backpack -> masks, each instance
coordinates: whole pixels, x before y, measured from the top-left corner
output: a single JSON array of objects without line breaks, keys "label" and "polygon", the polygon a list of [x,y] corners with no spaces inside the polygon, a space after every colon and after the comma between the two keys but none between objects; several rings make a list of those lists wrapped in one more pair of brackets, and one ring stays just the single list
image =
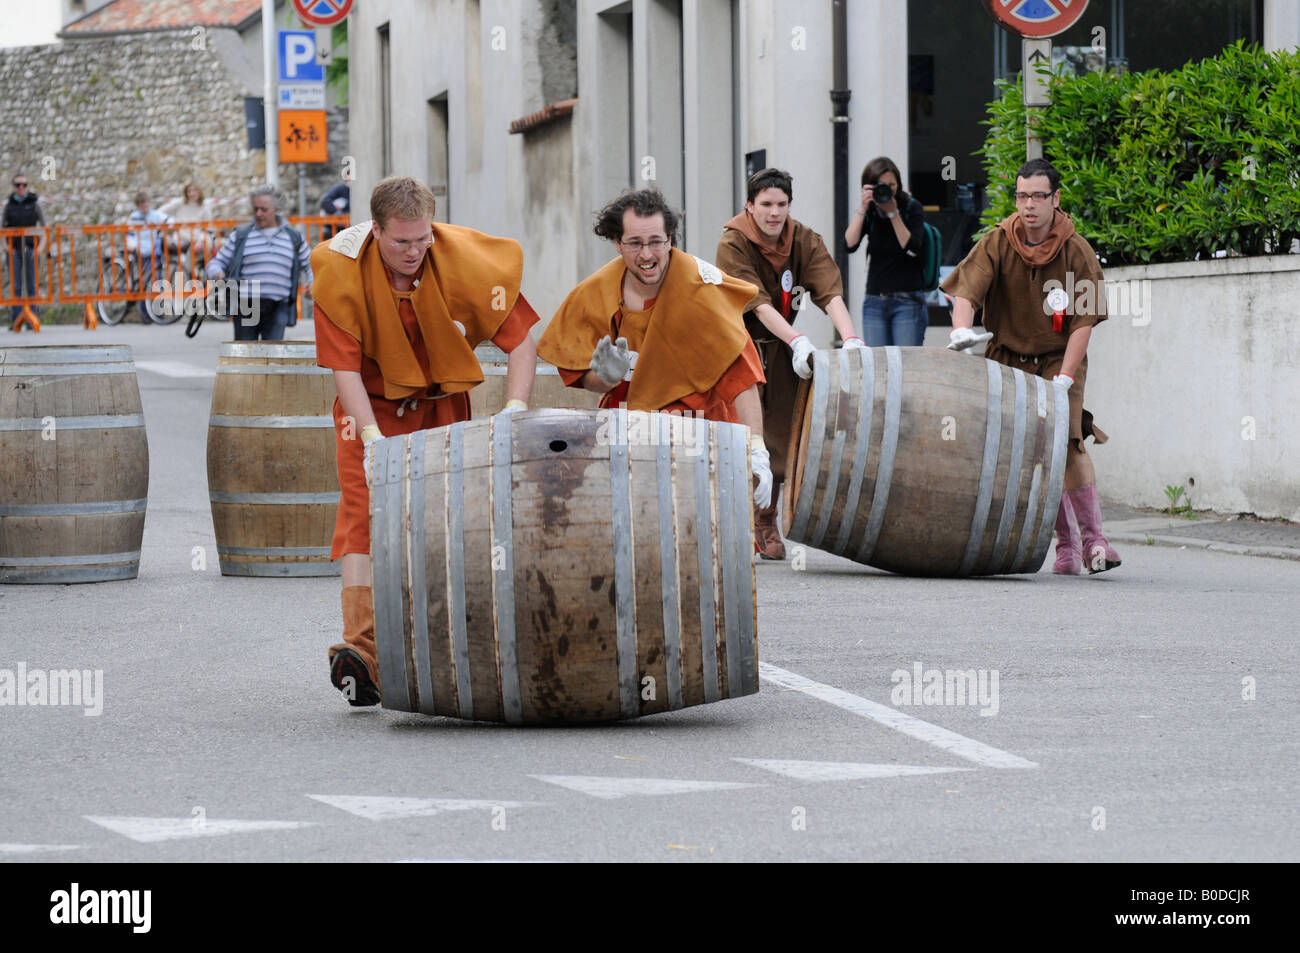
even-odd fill
[{"label": "backpack", "polygon": [[922,278],[923,286],[921,290],[928,292],[936,290],[939,286],[942,243],[942,236],[938,229],[928,222],[924,222],[923,227],[924,231],[922,247]]}]

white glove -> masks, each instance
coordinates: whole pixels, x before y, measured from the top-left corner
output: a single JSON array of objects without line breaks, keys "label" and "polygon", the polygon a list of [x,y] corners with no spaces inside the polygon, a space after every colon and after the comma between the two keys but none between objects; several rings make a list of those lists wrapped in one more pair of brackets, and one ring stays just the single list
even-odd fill
[{"label": "white glove", "polygon": [[1064,374],[1058,374],[1052,379],[1052,384],[1064,391],[1068,391],[1073,385],[1075,381],[1072,377]]},{"label": "white glove", "polygon": [[616,343],[611,343],[611,338],[607,335],[598,342],[591,359],[590,368],[604,382],[612,388],[625,378],[631,368],[631,359],[627,339],[623,337],[618,338]]},{"label": "white glove", "polygon": [[815,351],[806,335],[800,334],[789,343],[792,349],[792,365],[795,372],[801,379],[809,379],[812,375],[810,361]]},{"label": "white glove", "polygon": [[504,415],[527,410],[527,404],[523,400],[513,399],[508,401],[499,413]]},{"label": "white glove", "polygon": [[844,339],[842,346],[844,350],[851,349],[864,349],[867,347],[863,339],[853,336],[848,338]]},{"label": "white glove", "polygon": [[372,486],[372,445],[384,437],[376,425],[368,425],[362,428],[361,437],[363,444],[363,468],[367,486]]},{"label": "white glove", "polygon": [[969,352],[971,348],[977,344],[991,340],[994,335],[990,332],[985,332],[977,335],[971,328],[954,328],[949,334],[950,342],[947,347],[952,350]]},{"label": "white glove", "polygon": [[760,508],[766,508],[770,506],[773,486],[773,476],[770,465],[770,455],[766,448],[761,435],[751,435],[750,440],[750,456],[752,472],[758,479],[758,483],[754,491],[754,501],[756,506]]}]

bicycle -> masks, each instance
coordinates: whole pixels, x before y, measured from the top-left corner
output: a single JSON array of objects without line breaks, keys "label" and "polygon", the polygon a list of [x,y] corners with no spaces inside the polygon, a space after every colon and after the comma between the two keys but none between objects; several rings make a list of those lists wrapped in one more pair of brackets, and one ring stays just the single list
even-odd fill
[{"label": "bicycle", "polygon": [[[202,259],[208,246],[206,237],[201,231],[194,235],[181,229],[154,227],[160,233],[151,256],[138,252],[138,237],[129,235],[123,252],[115,249],[105,251],[103,256],[106,290],[119,293],[140,293],[127,299],[96,302],[101,323],[112,325],[120,323],[136,307],[154,323],[161,325],[171,324],[198,308],[204,308],[208,292],[205,286],[197,297],[183,289],[160,294],[150,294],[155,277],[164,269],[173,273],[161,276],[170,282],[190,277],[191,272],[197,281],[207,283],[202,271]],[[220,320],[229,320],[229,316],[208,309],[208,315]],[[164,232],[167,252],[164,256]]]},{"label": "bicycle", "polygon": [[176,310],[169,307],[166,298],[148,297],[140,275],[140,265],[148,261],[148,273],[150,277],[162,264],[161,246],[153,256],[145,256],[128,251],[125,259],[110,251],[104,254],[105,290],[117,293],[139,292],[138,296],[122,300],[98,301],[96,305],[100,322],[109,325],[117,325],[133,310],[140,309],[156,324],[164,325],[173,323],[181,317],[181,313],[171,313]]}]

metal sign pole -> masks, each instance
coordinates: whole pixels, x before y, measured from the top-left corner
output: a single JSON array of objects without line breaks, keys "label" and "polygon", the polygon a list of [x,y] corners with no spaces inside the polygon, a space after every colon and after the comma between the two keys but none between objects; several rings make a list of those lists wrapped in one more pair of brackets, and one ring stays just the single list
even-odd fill
[{"label": "metal sign pole", "polygon": [[1042,141],[1038,129],[1043,113],[1051,103],[1051,95],[1048,77],[1038,74],[1039,67],[1051,66],[1051,39],[1026,39],[1022,40],[1022,67],[1023,99],[1026,109],[1026,160],[1043,157]]},{"label": "metal sign pole", "polygon": [[276,47],[277,35],[275,24],[275,0],[262,0],[262,14],[264,89],[263,97],[266,132],[266,180],[269,184],[279,186],[278,106],[276,95],[278,68]]}]

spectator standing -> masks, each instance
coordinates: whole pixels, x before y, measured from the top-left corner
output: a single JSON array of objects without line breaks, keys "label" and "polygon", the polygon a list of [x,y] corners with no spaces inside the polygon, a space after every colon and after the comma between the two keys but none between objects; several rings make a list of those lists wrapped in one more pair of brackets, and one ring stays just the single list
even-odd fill
[{"label": "spectator standing", "polygon": [[[15,297],[35,296],[37,292],[35,258],[44,252],[46,239],[43,232],[38,235],[16,236],[10,239],[8,253],[9,272],[12,291]],[[26,175],[16,174],[12,181],[13,190],[4,207],[0,227],[7,228],[43,228],[46,224],[44,213],[37,194],[30,190],[30,184]],[[16,322],[22,311],[22,305],[14,305],[11,318]]]},{"label": "spectator standing", "polygon": [[304,237],[279,215],[284,196],[275,186],[264,183],[250,192],[252,222],[238,227],[207,265],[207,278],[239,281],[240,315],[232,315],[236,340],[283,340],[285,329],[296,324],[296,304],[299,285],[313,283],[309,248]]},{"label": "spectator standing", "polygon": [[[320,202],[320,208],[321,214],[329,216],[338,215],[345,215],[350,213],[350,186],[346,181],[331,188],[325,193]],[[322,234],[324,240],[331,238],[339,229],[328,225],[323,227]]]},{"label": "spectator standing", "polygon": [[[126,248],[129,254],[136,256],[139,264],[140,290],[146,295],[139,305],[143,324],[153,324],[148,297],[151,292],[154,276],[162,259],[163,235],[161,230],[143,227],[127,233]],[[159,211],[151,209],[151,198],[146,191],[140,190],[134,197],[136,208],[128,217],[127,224],[131,226],[141,226],[171,224],[173,219]]]},{"label": "spectator standing", "polygon": [[929,321],[925,302],[923,269],[924,214],[921,203],[901,189],[901,174],[892,159],[882,156],[871,160],[862,171],[860,203],[844,236],[848,253],[856,252],[865,234],[869,261],[862,315],[864,336],[867,346],[922,346]]}]

